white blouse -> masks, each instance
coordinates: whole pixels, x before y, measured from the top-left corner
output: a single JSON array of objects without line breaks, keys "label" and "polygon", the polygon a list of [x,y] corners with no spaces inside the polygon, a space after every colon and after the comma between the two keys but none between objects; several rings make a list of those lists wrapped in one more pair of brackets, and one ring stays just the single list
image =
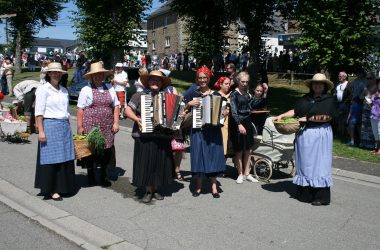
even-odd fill
[{"label": "white blouse", "polygon": [[[88,86],[83,87],[81,90],[78,98],[77,107],[83,109],[92,105],[93,99],[92,89],[90,84],[89,82]],[[112,85],[107,83],[106,86],[108,89],[110,94],[113,101],[113,107],[120,107],[120,103],[117,97],[115,90],[112,86]],[[104,91],[103,86],[101,86],[97,88],[102,94]]]},{"label": "white blouse", "polygon": [[48,82],[47,83],[38,87],[35,94],[36,95],[35,106],[35,116],[43,116],[44,118],[61,119],[69,119],[70,115],[69,112],[69,98],[67,89],[60,85],[58,90],[54,87]]},{"label": "white blouse", "polygon": [[129,87],[128,79],[128,74],[124,71],[120,72],[122,73],[115,73],[114,76],[114,80],[116,80],[118,82],[127,82],[128,84],[127,86],[124,85],[114,84],[114,87],[115,91],[125,91],[125,88],[128,87]]}]

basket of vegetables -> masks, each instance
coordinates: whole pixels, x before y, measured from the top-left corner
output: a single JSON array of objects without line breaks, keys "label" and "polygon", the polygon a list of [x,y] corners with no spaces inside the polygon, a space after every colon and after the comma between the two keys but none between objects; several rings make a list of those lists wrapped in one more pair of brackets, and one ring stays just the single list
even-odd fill
[{"label": "basket of vegetables", "polygon": [[288,135],[291,134],[295,133],[300,129],[300,125],[298,119],[294,118],[287,117],[273,123],[276,129],[279,133]]},{"label": "basket of vegetables", "polygon": [[101,155],[103,154],[104,148],[106,142],[104,136],[99,128],[93,128],[88,134],[80,135],[74,135],[74,143],[75,155],[76,159],[81,159],[83,158],[94,154]]}]

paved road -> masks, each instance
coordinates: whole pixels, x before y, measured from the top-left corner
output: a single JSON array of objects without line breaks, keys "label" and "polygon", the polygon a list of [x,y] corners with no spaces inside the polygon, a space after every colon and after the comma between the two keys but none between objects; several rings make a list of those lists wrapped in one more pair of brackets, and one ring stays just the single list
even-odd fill
[{"label": "paved road", "polygon": [[[221,199],[213,199],[207,185],[204,194],[197,198],[191,197],[189,154],[183,162],[182,168],[187,181],[177,182],[163,190],[167,197],[162,201],[155,201],[150,205],[143,204],[138,200],[142,192],[131,184],[133,152],[133,142],[129,132],[121,131],[116,135],[117,167],[109,172],[114,184],[109,188],[87,187],[85,171],[78,167],[76,171],[78,191],[73,197],[65,198],[62,202],[46,201],[46,202],[82,219],[144,249],[380,249],[380,218],[379,214],[380,202],[379,195],[380,185],[341,177],[334,177],[335,184],[332,190],[332,205],[325,207],[316,207],[296,201],[293,197],[295,189],[290,179],[278,173],[270,183],[244,183],[238,186],[232,178],[219,178],[219,186],[221,193]],[[32,134],[31,143],[26,145],[0,143],[0,175],[3,179],[24,190],[35,197],[39,190],[33,189],[37,136]],[[235,173],[229,160],[229,172],[232,177]]]},{"label": "paved road", "polygon": [[24,216],[0,202],[0,249],[38,249],[42,250],[61,249],[81,249],[81,248],[59,235],[47,229],[36,222]]}]

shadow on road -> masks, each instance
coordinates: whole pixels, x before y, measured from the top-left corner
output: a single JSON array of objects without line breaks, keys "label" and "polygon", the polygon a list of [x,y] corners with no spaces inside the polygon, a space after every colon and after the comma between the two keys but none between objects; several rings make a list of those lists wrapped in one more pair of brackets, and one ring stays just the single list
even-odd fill
[{"label": "shadow on road", "polygon": [[288,180],[286,181],[282,181],[274,183],[263,184],[261,187],[265,190],[272,192],[285,192],[289,194],[290,198],[295,198],[296,196],[296,185],[293,184],[292,181]]}]

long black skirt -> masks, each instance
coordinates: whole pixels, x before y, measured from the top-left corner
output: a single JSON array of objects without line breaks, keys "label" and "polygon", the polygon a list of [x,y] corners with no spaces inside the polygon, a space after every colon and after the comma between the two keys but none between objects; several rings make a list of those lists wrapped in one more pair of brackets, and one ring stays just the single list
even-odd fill
[{"label": "long black skirt", "polygon": [[76,191],[75,182],[75,178],[74,161],[73,160],[62,163],[45,165],[41,165],[37,164],[36,170],[35,181],[35,188],[39,188],[41,190],[40,194],[48,195],[53,193],[66,194],[72,194]]},{"label": "long black skirt", "polygon": [[296,197],[299,201],[303,202],[310,203],[314,201],[320,201],[325,204],[329,204],[331,200],[331,194],[330,187],[316,188],[308,186],[301,186],[297,185],[297,193]]},{"label": "long black skirt", "polygon": [[238,124],[233,120],[235,119],[230,119],[229,128],[229,137],[232,142],[232,147],[234,152],[244,151],[245,150],[249,150],[253,147],[254,143],[254,137],[255,130],[251,120],[251,119],[250,115],[243,120],[242,119],[241,123],[244,127],[246,130],[246,135],[241,135],[238,128]]},{"label": "long black skirt", "polygon": [[134,150],[133,169],[133,184],[138,187],[149,186],[157,186],[155,187],[171,184],[173,180],[173,169],[174,165],[173,154],[171,148],[171,138],[135,138]]},{"label": "long black skirt", "polygon": [[99,166],[103,168],[111,167],[115,167],[116,165],[116,157],[114,144],[112,147],[104,150],[103,155],[91,155],[80,160],[77,160],[77,166],[82,166],[82,168],[95,168]]}]

